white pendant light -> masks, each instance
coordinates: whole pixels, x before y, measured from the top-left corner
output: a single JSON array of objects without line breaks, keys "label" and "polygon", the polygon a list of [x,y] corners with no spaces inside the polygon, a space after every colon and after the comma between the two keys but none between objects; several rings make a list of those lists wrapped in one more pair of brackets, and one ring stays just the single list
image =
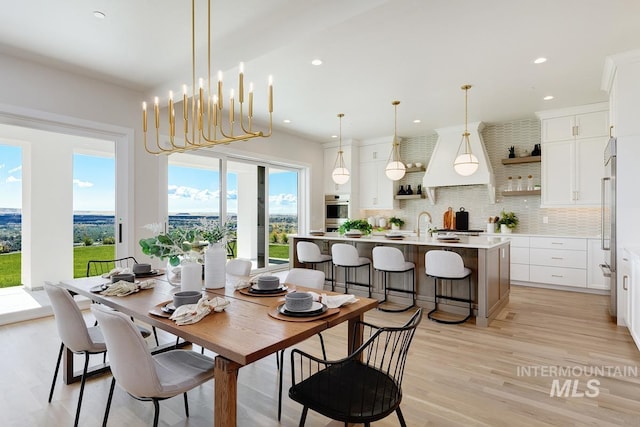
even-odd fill
[{"label": "white pendant light", "polygon": [[339,140],[339,150],[334,165],[334,169],[332,173],[332,179],[335,183],[340,185],[345,184],[349,181],[350,177],[350,172],[345,166],[343,156],[342,144],[341,131],[341,121],[343,116],[344,118],[344,113],[340,113],[336,116],[339,118],[340,125]]},{"label": "white pendant light", "polygon": [[[467,98],[468,89],[472,87],[471,85],[464,85],[460,88],[465,91],[465,130],[463,134],[459,149],[458,150],[458,154],[454,162],[454,169],[460,176],[469,176],[473,174],[478,170],[479,164],[478,158],[472,153],[469,138],[470,134],[467,129],[467,107],[468,103]],[[462,153],[461,151],[464,146],[464,150]]]},{"label": "white pendant light", "polygon": [[400,156],[399,145],[397,134],[397,106],[401,102],[397,100],[392,102],[394,109],[394,131],[393,144],[388,163],[385,168],[385,173],[388,178],[394,181],[400,180],[406,174],[406,167]]}]

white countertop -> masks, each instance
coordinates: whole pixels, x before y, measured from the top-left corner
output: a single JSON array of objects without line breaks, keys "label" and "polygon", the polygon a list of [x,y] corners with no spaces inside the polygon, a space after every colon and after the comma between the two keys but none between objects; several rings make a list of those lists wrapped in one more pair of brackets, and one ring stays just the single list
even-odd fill
[{"label": "white countertop", "polygon": [[491,236],[510,237],[508,236],[517,237],[539,237],[562,238],[589,239],[600,239],[600,235],[591,235],[579,236],[573,235],[551,234],[541,234],[519,233],[481,233],[487,236]]},{"label": "white countertop", "polygon": [[334,232],[328,232],[321,236],[314,236],[306,234],[294,235],[290,237],[297,238],[327,240],[369,243],[379,243],[405,245],[414,245],[429,246],[489,249],[503,245],[509,244],[509,239],[502,235],[497,234],[474,236],[459,236],[460,241],[445,241],[439,240],[430,236],[414,236],[406,237],[402,240],[390,239],[382,235],[370,235],[357,238],[342,236],[338,233]]}]

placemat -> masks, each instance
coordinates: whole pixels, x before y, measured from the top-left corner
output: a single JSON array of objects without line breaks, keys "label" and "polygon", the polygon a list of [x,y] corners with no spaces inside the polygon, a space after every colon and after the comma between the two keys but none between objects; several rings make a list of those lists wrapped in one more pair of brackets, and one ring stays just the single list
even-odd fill
[{"label": "placemat", "polygon": [[278,309],[281,303],[271,308],[272,309],[267,313],[272,317],[279,320],[294,322],[308,322],[318,320],[339,313],[340,309],[338,308],[331,308],[327,309],[324,313],[314,316],[306,317],[297,317],[287,316],[280,313]]},{"label": "placemat", "polygon": [[149,314],[154,315],[159,317],[168,318],[171,316],[171,313],[164,312],[161,308],[171,302],[172,302],[172,300],[168,300],[168,301],[163,302],[155,306],[150,310],[149,309]]}]

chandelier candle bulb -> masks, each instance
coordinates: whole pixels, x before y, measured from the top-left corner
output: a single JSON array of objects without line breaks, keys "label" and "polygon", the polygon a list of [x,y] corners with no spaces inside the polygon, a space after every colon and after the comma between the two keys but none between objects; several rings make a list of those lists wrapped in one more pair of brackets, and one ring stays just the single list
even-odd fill
[{"label": "chandelier candle bulb", "polygon": [[242,103],[244,102],[244,63],[240,61],[239,70],[239,102]]},{"label": "chandelier candle bulb", "polygon": [[221,111],[223,108],[223,95],[222,82],[223,76],[222,71],[218,71],[218,80],[217,84],[218,98],[218,107]]},{"label": "chandelier candle bulb", "polygon": [[[233,125],[234,121],[234,90],[232,89],[230,90],[229,107],[229,120],[231,125]],[[233,127],[231,127],[231,136],[233,133]]]},{"label": "chandelier candle bulb", "polygon": [[273,77],[270,75],[268,79],[268,109],[269,113],[273,113]]},{"label": "chandelier candle bulb", "polygon": [[159,129],[159,101],[158,97],[155,97],[154,102],[155,123],[156,129]]},{"label": "chandelier candle bulb", "polygon": [[251,118],[253,117],[253,83],[250,83],[249,88],[249,102],[248,117]]},{"label": "chandelier candle bulb", "polygon": [[147,132],[147,103],[145,102],[142,103],[143,113],[143,131],[146,132]]}]

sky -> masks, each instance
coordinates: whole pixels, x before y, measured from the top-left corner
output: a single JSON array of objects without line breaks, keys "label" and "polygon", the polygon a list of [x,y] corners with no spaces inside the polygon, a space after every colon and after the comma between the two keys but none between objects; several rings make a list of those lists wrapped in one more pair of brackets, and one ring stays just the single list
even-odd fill
[{"label": "sky", "polygon": [[[181,213],[218,213],[220,192],[218,171],[169,165],[168,201],[170,214]],[[74,211],[114,212],[115,200],[115,183],[114,158],[108,158],[75,154],[73,177],[74,194],[73,199]],[[22,170],[21,147],[0,144],[0,208],[21,209]],[[269,182],[269,209],[271,214],[297,214],[297,173],[272,169]],[[237,214],[237,174],[228,173],[227,209],[229,213]]]}]

